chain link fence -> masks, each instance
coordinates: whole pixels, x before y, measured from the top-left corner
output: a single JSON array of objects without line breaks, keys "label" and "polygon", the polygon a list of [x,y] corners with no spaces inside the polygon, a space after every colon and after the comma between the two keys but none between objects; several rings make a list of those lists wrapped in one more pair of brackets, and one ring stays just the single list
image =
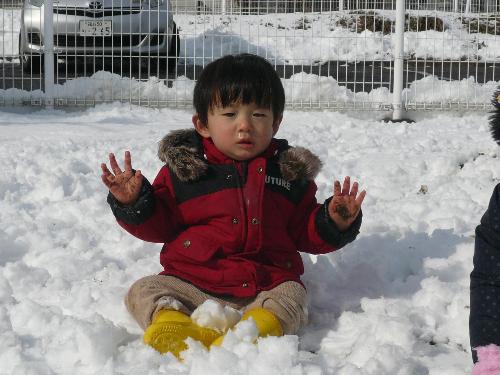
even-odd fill
[{"label": "chain link fence", "polygon": [[223,55],[247,52],[264,56],[273,64],[283,80],[289,107],[307,109],[359,109],[391,111],[433,109],[483,109],[488,107],[491,95],[499,80],[500,36],[499,0],[450,0],[446,1],[400,0],[227,0],[61,0],[54,1],[33,0],[0,0],[0,60],[2,64],[0,105],[93,105],[97,103],[118,101],[150,106],[190,107],[193,87],[200,72],[207,63]]}]

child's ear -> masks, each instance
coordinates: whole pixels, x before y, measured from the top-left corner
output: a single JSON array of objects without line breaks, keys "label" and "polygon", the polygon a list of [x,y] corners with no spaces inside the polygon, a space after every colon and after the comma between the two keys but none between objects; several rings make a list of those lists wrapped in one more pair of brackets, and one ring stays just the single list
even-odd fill
[{"label": "child's ear", "polygon": [[273,137],[278,131],[283,118],[283,115],[281,115],[274,121],[273,126]]},{"label": "child's ear", "polygon": [[198,114],[197,113],[192,116],[192,121],[196,131],[203,137],[206,138],[210,138],[210,134],[207,127],[200,119]]}]

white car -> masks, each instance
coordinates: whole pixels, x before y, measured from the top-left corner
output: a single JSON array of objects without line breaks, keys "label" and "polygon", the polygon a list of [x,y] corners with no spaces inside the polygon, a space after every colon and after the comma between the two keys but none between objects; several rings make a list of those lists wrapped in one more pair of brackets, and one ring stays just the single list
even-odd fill
[{"label": "white car", "polygon": [[[53,0],[53,30],[54,52],[57,58],[70,59],[108,58],[124,60],[139,58],[148,62],[153,69],[175,69],[180,49],[180,40],[171,10],[170,0]],[[28,72],[40,71],[43,60],[44,28],[44,0],[24,0],[23,4],[19,42],[20,59],[24,70]]]}]

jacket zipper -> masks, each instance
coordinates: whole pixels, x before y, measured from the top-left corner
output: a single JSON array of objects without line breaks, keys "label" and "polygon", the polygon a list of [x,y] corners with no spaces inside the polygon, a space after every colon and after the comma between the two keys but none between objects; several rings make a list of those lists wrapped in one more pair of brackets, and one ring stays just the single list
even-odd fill
[{"label": "jacket zipper", "polygon": [[[248,222],[246,206],[244,200],[243,187],[243,183],[247,178],[246,173],[248,173],[248,169],[247,162],[242,162],[232,161],[236,172],[236,178],[238,190],[238,195],[240,210],[242,217],[242,247],[241,251],[244,251],[246,247],[248,232]],[[240,172],[239,165],[241,168],[241,175]]]}]

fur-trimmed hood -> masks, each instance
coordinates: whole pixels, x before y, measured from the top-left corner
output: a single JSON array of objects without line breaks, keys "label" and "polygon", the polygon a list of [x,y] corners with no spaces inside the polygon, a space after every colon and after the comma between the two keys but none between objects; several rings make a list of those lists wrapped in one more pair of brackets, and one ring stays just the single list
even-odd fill
[{"label": "fur-trimmed hood", "polygon": [[492,103],[495,108],[491,112],[489,120],[490,130],[492,137],[496,143],[500,145],[500,86],[495,92],[492,99]]},{"label": "fur-trimmed hood", "polygon": [[[207,171],[208,165],[204,155],[204,150],[201,136],[193,129],[174,130],[166,135],[159,143],[158,156],[171,170],[181,181],[186,182],[195,181],[202,177]],[[307,149],[302,147],[290,147],[285,140],[280,140],[278,150],[279,157],[278,162],[283,178],[289,181],[297,180],[301,179],[306,180],[314,180],[321,168],[322,164],[319,158]]]}]

